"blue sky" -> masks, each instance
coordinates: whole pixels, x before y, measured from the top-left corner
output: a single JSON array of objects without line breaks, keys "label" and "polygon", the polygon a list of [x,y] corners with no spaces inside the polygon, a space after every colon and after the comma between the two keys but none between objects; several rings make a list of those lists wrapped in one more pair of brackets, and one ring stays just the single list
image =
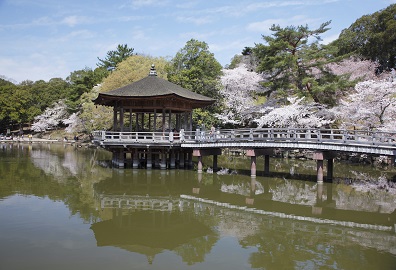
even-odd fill
[{"label": "blue sky", "polygon": [[191,38],[206,42],[218,61],[223,65],[229,64],[232,57],[240,53],[245,46],[251,46],[262,41],[262,35],[270,35],[269,27],[273,24],[278,24],[282,27],[293,25],[307,25],[312,29],[317,28],[323,22],[331,20],[331,29],[322,36],[325,43],[337,38],[340,32],[351,25],[359,17],[376,12],[396,2],[396,0],[294,0],[284,1],[270,0],[266,1],[240,0],[76,0],[0,0],[0,75],[18,82],[25,80],[48,80],[55,77],[65,78],[73,71],[87,67],[95,68],[98,61],[97,57],[104,58],[109,50],[114,50],[118,44],[126,44],[137,52],[153,56],[173,57]]}]

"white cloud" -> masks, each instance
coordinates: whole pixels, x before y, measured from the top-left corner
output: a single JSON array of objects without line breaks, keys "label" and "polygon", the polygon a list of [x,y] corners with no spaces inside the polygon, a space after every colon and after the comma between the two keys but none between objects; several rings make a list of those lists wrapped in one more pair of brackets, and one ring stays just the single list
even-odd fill
[{"label": "white cloud", "polygon": [[315,23],[318,21],[317,19],[309,18],[302,16],[294,16],[294,17],[282,19],[269,19],[262,21],[250,23],[246,28],[249,31],[254,32],[258,32],[264,34],[268,34],[272,32],[268,29],[274,24],[279,26],[284,27],[292,25],[296,26],[303,25]]},{"label": "white cloud", "polygon": [[73,27],[77,25],[82,24],[89,23],[90,21],[90,19],[86,17],[81,16],[77,16],[73,15],[74,16],[69,16],[64,18],[61,22],[63,24],[65,24],[71,27]]},{"label": "white cloud", "polygon": [[203,17],[190,17],[180,16],[175,19],[178,21],[184,23],[192,23],[198,25],[202,25],[210,23],[213,21],[212,18],[208,17],[209,16]]}]

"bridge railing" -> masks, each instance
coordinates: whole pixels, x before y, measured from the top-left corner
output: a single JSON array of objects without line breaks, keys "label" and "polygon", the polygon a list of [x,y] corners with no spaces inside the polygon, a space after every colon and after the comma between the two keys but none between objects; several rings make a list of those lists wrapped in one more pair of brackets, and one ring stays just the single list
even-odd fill
[{"label": "bridge railing", "polygon": [[184,133],[185,142],[197,142],[201,143],[222,142],[228,142],[233,141],[238,142],[251,142],[255,141],[260,142],[268,141],[278,142],[283,141],[314,142],[318,143],[323,142],[329,142],[343,144],[349,144],[392,145],[396,146],[396,133],[362,130],[327,129],[309,129],[287,128],[262,128],[260,129],[226,129],[218,130],[213,134],[209,131],[192,131]]},{"label": "bridge railing", "polygon": [[203,130],[187,131],[181,130],[178,132],[126,132],[104,131],[94,131],[94,141],[110,143],[130,143],[134,144],[143,143],[192,143],[237,142],[279,142],[283,141],[294,142],[302,142],[329,143],[349,145],[354,144],[396,146],[396,132],[384,132],[364,130],[323,129],[289,128],[259,128],[255,129],[221,129],[217,130],[213,133]]}]

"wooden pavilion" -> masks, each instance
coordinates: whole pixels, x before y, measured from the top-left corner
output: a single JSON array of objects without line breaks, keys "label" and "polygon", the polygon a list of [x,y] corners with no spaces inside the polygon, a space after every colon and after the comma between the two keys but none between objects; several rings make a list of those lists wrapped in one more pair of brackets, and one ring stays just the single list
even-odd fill
[{"label": "wooden pavilion", "polygon": [[[155,68],[153,64],[148,76],[140,80],[125,86],[108,92],[102,93],[94,100],[95,104],[113,107],[113,128],[114,136],[111,137],[111,143],[106,143],[102,146],[113,153],[112,163],[119,167],[124,167],[131,163],[134,168],[144,166],[148,168],[158,166],[163,169],[167,167],[174,168],[177,164],[181,167],[186,165],[185,160],[188,160],[187,165],[192,165],[192,150],[181,149],[177,139],[186,132],[192,132],[192,109],[201,108],[213,104],[215,100],[188,90],[181,87],[157,76]],[[116,143],[114,139],[119,137],[121,143]]]}]

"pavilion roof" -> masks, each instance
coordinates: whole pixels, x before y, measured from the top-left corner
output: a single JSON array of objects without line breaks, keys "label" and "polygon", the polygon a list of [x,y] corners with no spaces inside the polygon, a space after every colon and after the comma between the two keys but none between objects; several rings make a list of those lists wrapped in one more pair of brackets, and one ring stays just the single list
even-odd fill
[{"label": "pavilion roof", "polygon": [[98,98],[93,102],[97,104],[110,105],[111,101],[125,99],[123,100],[134,99],[167,98],[171,96],[180,98],[184,100],[188,100],[190,102],[196,102],[201,105],[196,107],[203,107],[211,104],[215,102],[215,100],[183,88],[157,76],[153,65],[152,67],[149,76],[125,86],[108,92],[101,93],[100,92]]}]

